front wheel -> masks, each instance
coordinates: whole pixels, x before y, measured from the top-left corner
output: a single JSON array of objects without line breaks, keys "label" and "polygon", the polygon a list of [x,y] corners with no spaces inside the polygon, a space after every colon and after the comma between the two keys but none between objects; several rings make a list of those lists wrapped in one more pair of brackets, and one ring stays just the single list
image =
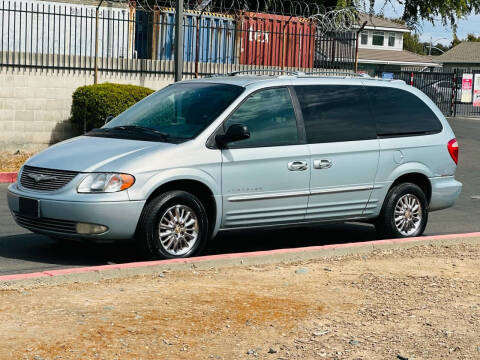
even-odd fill
[{"label": "front wheel", "polygon": [[397,185],[389,191],[380,215],[376,221],[375,226],[378,234],[383,238],[402,238],[413,237],[422,235],[426,227],[428,219],[428,202],[426,196],[420,187],[412,183],[403,183]]},{"label": "front wheel", "polygon": [[188,192],[182,191],[170,191],[156,197],[145,206],[139,228],[138,235],[149,255],[156,259],[161,258],[182,258],[191,256],[200,253],[206,242],[208,235],[208,221],[207,214],[204,207],[198,198]]}]

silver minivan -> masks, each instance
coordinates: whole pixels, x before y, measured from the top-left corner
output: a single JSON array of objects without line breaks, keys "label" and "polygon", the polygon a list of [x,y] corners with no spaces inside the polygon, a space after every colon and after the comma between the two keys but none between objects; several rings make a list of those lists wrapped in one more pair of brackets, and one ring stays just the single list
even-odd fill
[{"label": "silver minivan", "polygon": [[8,205],[17,223],[32,231],[60,239],[83,239],[101,241],[136,239],[154,258],[180,258],[200,253],[206,242],[220,231],[261,227],[271,227],[328,222],[364,221],[373,223],[381,236],[391,238],[420,236],[425,229],[429,212],[453,206],[463,186],[455,178],[458,156],[458,144],[448,122],[431,100],[420,91],[399,81],[389,81],[353,76],[309,76],[298,74],[285,76],[228,76],[179,82],[154,93],[130,108],[100,128],[50,147],[29,159],[20,171],[18,181],[8,188]]}]

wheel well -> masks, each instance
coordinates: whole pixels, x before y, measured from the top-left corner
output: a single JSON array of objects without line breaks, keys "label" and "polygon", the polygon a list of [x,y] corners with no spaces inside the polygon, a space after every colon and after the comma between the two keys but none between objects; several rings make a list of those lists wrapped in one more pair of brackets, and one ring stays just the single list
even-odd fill
[{"label": "wheel well", "polygon": [[394,181],[390,188],[390,189],[397,185],[397,184],[409,182],[418,185],[422,190],[427,198],[428,203],[430,203],[432,193],[432,189],[431,184],[429,180],[425,175],[418,173],[410,173],[401,176]]},{"label": "wheel well", "polygon": [[151,194],[147,200],[147,203],[158,195],[164,193],[168,191],[177,190],[185,191],[190,193],[197,197],[201,202],[205,208],[208,218],[209,222],[210,234],[213,230],[215,225],[216,217],[217,212],[216,205],[213,193],[209,187],[203,183],[195,180],[175,180],[164,184],[159,187]]}]

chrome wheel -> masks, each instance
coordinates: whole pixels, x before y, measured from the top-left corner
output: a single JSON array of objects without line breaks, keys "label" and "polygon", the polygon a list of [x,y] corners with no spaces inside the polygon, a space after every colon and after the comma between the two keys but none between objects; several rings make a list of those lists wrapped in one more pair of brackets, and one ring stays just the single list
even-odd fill
[{"label": "chrome wheel", "polygon": [[187,254],[194,246],[198,238],[199,232],[199,223],[196,215],[192,209],[184,205],[176,205],[167,209],[160,220],[159,227],[159,233],[160,243],[164,250],[170,255],[179,256]]},{"label": "chrome wheel", "polygon": [[401,197],[397,202],[394,213],[394,217],[395,225],[397,229],[400,233],[405,236],[409,236],[417,232],[421,225],[422,219],[422,208],[420,200],[416,196],[412,194],[406,194]]}]

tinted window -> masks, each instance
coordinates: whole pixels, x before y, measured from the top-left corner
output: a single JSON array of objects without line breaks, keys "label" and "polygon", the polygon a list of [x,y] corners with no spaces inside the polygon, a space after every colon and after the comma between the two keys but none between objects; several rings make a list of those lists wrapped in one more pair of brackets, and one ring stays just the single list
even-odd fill
[{"label": "tinted window", "polygon": [[371,113],[367,94],[362,86],[321,85],[319,86],[296,86],[295,89],[302,111],[305,124],[307,139],[309,143],[321,143],[349,141],[372,139],[376,138],[375,125]]},{"label": "tinted window", "polygon": [[[203,83],[177,83],[155,93],[142,100],[119,115],[102,128],[109,129],[128,126],[134,126],[152,129],[167,134],[168,138],[185,139],[194,138],[208,126],[244,91],[243,87],[225,84]],[[116,132],[105,132],[105,136]],[[126,137],[129,132],[123,133]]]},{"label": "tinted window", "polygon": [[415,95],[404,90],[394,88],[378,87],[367,87],[371,99],[372,107],[377,124],[378,136],[388,136],[431,133],[439,132],[442,130],[442,126],[437,117],[429,107],[419,98]]},{"label": "tinted window", "polygon": [[298,143],[298,134],[295,114],[288,89],[284,88],[277,88],[260,91],[250,96],[228,119],[225,124],[225,129],[234,124],[239,124],[246,125],[250,132],[251,138],[229,144],[229,148],[274,146],[289,145]]}]

